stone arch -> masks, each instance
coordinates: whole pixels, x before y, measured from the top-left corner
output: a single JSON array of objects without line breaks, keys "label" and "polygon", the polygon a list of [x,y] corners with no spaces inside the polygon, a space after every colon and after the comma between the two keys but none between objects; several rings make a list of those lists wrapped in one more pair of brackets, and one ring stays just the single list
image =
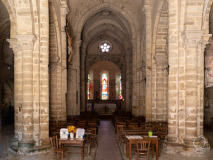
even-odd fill
[{"label": "stone arch", "polygon": [[213,0],[205,0],[204,3],[203,15],[202,19],[203,17],[202,23],[202,27],[201,27],[205,32],[205,34],[208,34],[209,32],[209,17],[211,8],[213,1]]},{"label": "stone arch", "polygon": [[[121,30],[117,28],[112,25],[108,24],[110,25],[106,25],[109,27],[105,28],[104,26],[100,26],[95,29],[92,31],[91,31],[89,35],[85,37],[85,39],[83,41],[82,45],[84,50],[81,51],[83,52],[81,53],[86,54],[85,51],[86,53],[86,47],[87,45],[92,43],[93,42],[97,41],[97,37],[96,39],[93,39],[92,38],[98,30],[99,31],[103,31],[108,29],[112,29],[112,31],[110,32],[112,32],[116,35],[117,32],[121,38],[124,39],[125,39],[125,37]],[[111,37],[108,36],[107,37],[111,39],[115,42],[117,42],[117,44],[119,44],[120,48],[121,46],[123,51],[124,49],[124,47],[122,47],[121,43],[113,37],[109,36]],[[127,43],[125,45],[126,48],[130,47],[131,44],[128,44],[128,41],[124,41],[123,43]],[[88,40],[92,39],[91,41]]]},{"label": "stone arch", "polygon": [[[50,10],[52,13],[52,18],[54,22],[54,27],[56,35],[56,41],[57,41],[56,43],[57,47],[56,45],[57,49],[57,55],[56,59],[59,59],[57,58],[62,56],[61,55],[61,42],[60,38],[61,40],[60,36],[60,32],[58,31],[60,31],[59,27],[59,23],[56,11],[55,12],[55,7],[52,3],[52,5],[50,5]],[[62,59],[60,57],[60,62]]]},{"label": "stone arch", "polygon": [[[87,12],[81,17],[79,21],[73,28],[74,34],[75,32],[74,38],[75,36],[74,45],[74,49],[77,54],[72,58],[75,59],[80,59],[80,53],[84,52],[86,48],[85,47],[85,42],[83,42],[83,46],[81,46],[81,51],[79,50],[79,46],[82,45],[81,41],[82,35],[82,31],[86,23],[89,19],[91,17],[92,17],[101,11],[102,11],[105,9],[115,13],[118,12],[122,18],[125,19],[125,23],[123,24],[127,24],[129,32],[130,38],[128,38],[128,41],[132,49],[132,50],[129,48],[126,49],[135,57],[129,60],[132,63],[136,63],[136,58],[135,54],[139,54],[138,50],[139,45],[138,40],[139,42],[138,30],[139,32],[139,26],[138,22],[134,21],[134,17],[133,19],[128,13],[121,9],[111,4],[107,3],[103,3],[93,8]],[[82,80],[80,81],[85,81],[85,75],[82,71],[81,76],[81,78],[78,73],[77,79]],[[80,93],[82,93],[85,91],[82,89],[86,87],[83,85],[80,86],[82,87],[78,86],[77,89],[78,91],[80,88]],[[84,68],[83,65],[79,66],[75,65],[75,67],[79,67],[75,69],[77,69],[77,72],[81,72],[82,68]],[[130,100],[126,100],[127,105],[131,104],[131,101]],[[129,73],[132,66],[130,65],[128,72]],[[76,105],[84,106],[84,104],[78,104]],[[86,99],[82,96],[81,98],[84,99]],[[132,89],[131,91],[128,92],[132,92]],[[130,56],[130,55],[131,54],[127,55]],[[81,60],[80,60],[81,62],[83,61]],[[136,72],[136,70],[133,71]]]},{"label": "stone arch", "polygon": [[15,11],[11,4],[12,3],[8,1],[10,0],[1,0],[4,5],[6,8],[8,12],[10,19],[10,38],[15,38],[16,32],[16,16]]},{"label": "stone arch", "polygon": [[88,11],[80,18],[79,23],[76,24],[76,26],[74,26],[74,33],[76,33],[76,39],[77,41],[80,40],[81,32],[83,27],[85,23],[88,19],[88,17],[90,17],[96,13],[100,11],[104,8],[110,9],[114,11],[116,11],[120,13],[121,13],[121,15],[127,19],[130,24],[132,32],[132,39],[135,39],[136,38],[137,28],[139,26],[137,22],[133,21],[133,19],[128,13],[121,9],[111,4],[107,3],[102,3],[104,4],[101,4],[95,7]]}]

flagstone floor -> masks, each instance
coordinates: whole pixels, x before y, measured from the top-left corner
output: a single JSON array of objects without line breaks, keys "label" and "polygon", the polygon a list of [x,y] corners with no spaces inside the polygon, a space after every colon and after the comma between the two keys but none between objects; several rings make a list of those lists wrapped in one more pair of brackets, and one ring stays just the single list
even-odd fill
[{"label": "flagstone floor", "polygon": [[[127,160],[129,159],[125,156],[117,143],[116,138],[116,134],[114,128],[110,120],[104,120],[99,123],[101,124],[100,125],[98,135],[98,147],[93,147],[92,146],[91,151],[89,156],[87,156],[87,149],[85,146],[85,152],[84,156],[85,156],[84,160]],[[14,129],[12,125],[4,128],[0,131],[0,160],[55,160],[56,158],[52,150],[47,151],[45,152],[41,152],[28,155],[19,155],[13,152],[12,151],[9,147],[9,142],[13,134]],[[208,154],[204,156],[190,156],[190,157],[177,154],[169,154],[165,153],[161,148],[160,151],[160,155],[158,159],[159,160],[213,160],[213,132],[208,132],[204,134],[208,139],[209,142],[212,147],[209,154]],[[66,153],[64,159],[65,160],[81,160],[81,151],[80,147],[69,147],[69,149]],[[153,159],[150,153],[149,160],[155,160],[156,158],[155,156]],[[135,158],[133,153],[132,156],[132,160],[136,159]]]}]

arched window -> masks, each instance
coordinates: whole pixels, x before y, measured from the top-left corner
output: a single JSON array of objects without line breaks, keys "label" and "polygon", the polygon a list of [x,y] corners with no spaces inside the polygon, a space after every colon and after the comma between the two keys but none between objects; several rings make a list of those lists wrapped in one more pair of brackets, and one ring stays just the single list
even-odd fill
[{"label": "arched window", "polygon": [[87,84],[87,98],[88,100],[92,100],[93,98],[93,73],[91,70],[88,75]]},{"label": "arched window", "polygon": [[88,74],[88,78],[87,87],[87,98],[89,101],[90,97],[90,74]]},{"label": "arched window", "polygon": [[106,73],[103,73],[102,76],[102,100],[107,100],[108,98],[108,78]]},{"label": "arched window", "polygon": [[119,99],[120,99],[124,98],[122,96],[122,86],[121,79],[121,75],[119,75]]},{"label": "arched window", "polygon": [[122,74],[118,73],[116,75],[116,99],[122,99],[123,98],[122,93],[122,86],[121,79],[121,75]]}]

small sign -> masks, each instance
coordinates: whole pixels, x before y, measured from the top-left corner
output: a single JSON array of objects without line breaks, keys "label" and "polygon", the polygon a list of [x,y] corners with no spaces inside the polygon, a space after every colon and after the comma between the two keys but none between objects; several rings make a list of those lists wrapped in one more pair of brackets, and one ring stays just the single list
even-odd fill
[{"label": "small sign", "polygon": [[78,128],[76,134],[76,138],[83,138],[84,134],[85,134],[85,129],[81,128]]},{"label": "small sign", "polygon": [[68,138],[69,132],[68,134],[68,129],[66,128],[61,128],[60,131],[60,138]]}]

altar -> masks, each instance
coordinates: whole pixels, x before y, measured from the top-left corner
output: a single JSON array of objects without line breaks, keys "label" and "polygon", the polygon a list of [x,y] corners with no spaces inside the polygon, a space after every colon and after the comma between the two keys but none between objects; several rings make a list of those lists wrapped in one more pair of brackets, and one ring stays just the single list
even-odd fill
[{"label": "altar", "polygon": [[114,103],[95,103],[94,105],[94,109],[97,113],[102,114],[110,115],[114,113],[112,112],[115,112],[116,108],[116,104]]}]

